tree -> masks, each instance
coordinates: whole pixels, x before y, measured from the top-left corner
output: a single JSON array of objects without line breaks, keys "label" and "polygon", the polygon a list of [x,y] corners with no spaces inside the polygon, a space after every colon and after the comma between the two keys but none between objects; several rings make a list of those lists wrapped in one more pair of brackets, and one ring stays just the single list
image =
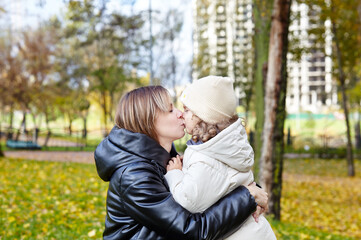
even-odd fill
[{"label": "tree", "polygon": [[90,106],[90,102],[86,99],[86,93],[83,92],[82,94],[78,94],[77,104],[78,116],[82,116],[81,117],[83,121],[83,125],[82,138],[85,139],[87,138],[87,132],[88,134],[87,125],[87,118],[89,111]]},{"label": "tree", "polygon": [[255,81],[254,82],[255,50],[252,39],[254,39],[254,30],[249,24],[253,17],[249,14],[245,15],[245,11],[252,5],[252,1],[234,1],[234,4],[227,4],[226,7],[234,10],[234,15],[231,17],[232,21],[232,27],[235,34],[231,34],[233,41],[232,51],[233,61],[233,71],[235,83],[235,87],[238,91],[239,104],[245,108],[245,120],[247,121],[251,107],[252,99],[254,93],[253,88]]},{"label": "tree", "polygon": [[358,119],[356,120],[355,127],[355,145],[357,149],[361,149],[361,132],[360,128],[361,122],[361,79],[358,79],[358,80],[353,87],[348,89],[346,95],[349,96],[350,106],[351,106],[351,110],[358,113]]},{"label": "tree", "polygon": [[274,214],[276,219],[280,220],[280,204],[282,184],[283,152],[284,141],[283,143],[285,112],[285,104],[287,81],[287,69],[288,29],[289,25],[291,0],[274,0],[270,37],[268,62],[265,95],[265,104],[263,136],[263,142],[260,165],[260,182],[265,188],[269,195],[269,208],[271,214]]},{"label": "tree", "polygon": [[322,0],[317,0],[313,1],[309,0],[303,0],[313,12],[317,12],[319,16],[319,21],[324,23],[324,29],[312,31],[312,33],[315,37],[315,46],[324,40],[325,28],[328,28],[332,37],[332,52],[330,56],[332,58],[333,68],[333,75],[337,80],[338,86],[338,90],[341,94],[341,101],[345,116],[346,134],[347,142],[346,146],[347,152],[347,157],[348,175],[351,176],[355,175],[354,163],[352,149],[351,130],[349,118],[349,102],[346,92],[349,87],[354,85],[353,81],[360,78],[358,69],[359,67],[361,54],[360,43],[360,37],[361,21],[359,14],[360,2],[352,0],[340,1],[342,0],[332,0],[328,1]]},{"label": "tree", "polygon": [[[1,83],[5,80],[3,76],[3,72],[1,70],[0,73],[0,96],[3,96],[4,92],[5,89],[3,87]],[[4,155],[3,151],[2,150],[2,142],[1,144],[2,130],[1,126],[2,122],[2,119],[0,119],[0,157],[3,157]],[[0,38],[0,52],[2,52],[4,48],[4,43],[2,38]],[[0,117],[3,117],[1,116],[3,113],[3,105],[1,97],[0,99],[0,106],[1,108],[0,113]],[[5,66],[4,62],[2,58],[0,58],[0,69],[3,69]],[[6,12],[5,11],[0,5],[0,16],[1,18],[2,13]]]},{"label": "tree", "polygon": [[140,47],[137,44],[143,40],[135,34],[143,26],[143,21],[139,15],[129,17],[113,12],[109,15],[106,10],[106,1],[99,7],[92,1],[80,2],[70,1],[67,6],[67,14],[65,28],[66,34],[65,39],[73,38],[72,48],[77,50],[81,49],[80,64],[85,70],[86,78],[89,82],[89,88],[101,96],[97,99],[103,111],[103,116],[104,134],[107,135],[107,126],[108,122],[113,120],[114,104],[117,99],[118,94],[121,94],[126,88],[128,82],[137,83],[137,77],[132,74],[133,69],[139,66],[140,57],[136,54]]},{"label": "tree", "polygon": [[59,110],[63,113],[62,114],[68,122],[68,130],[69,136],[71,136],[73,132],[72,124],[75,119],[78,118],[78,113],[76,109],[76,101],[75,101],[78,95],[77,91],[67,86],[63,86],[61,89],[62,95],[59,94],[56,99],[56,105],[59,106]]},{"label": "tree", "polygon": [[[0,96],[2,96],[0,99],[0,117],[3,117],[2,116],[4,111],[3,110],[4,105],[3,100],[3,96],[4,96],[6,92],[5,85],[4,83],[6,79],[5,79],[3,71],[0,71]],[[0,118],[0,157],[3,157],[4,155],[2,148],[2,126],[2,119]],[[5,65],[4,60],[2,55],[0,53],[0,69],[4,69]],[[4,48],[4,43],[2,38],[0,38],[0,52],[2,52]]]},{"label": "tree", "polygon": [[208,26],[210,15],[207,10],[211,6],[211,1],[207,0],[197,1],[195,12],[196,17],[195,18],[195,25],[194,23],[195,28],[193,31],[193,38],[197,45],[194,52],[193,63],[193,70],[192,72],[193,78],[198,79],[210,75],[212,66],[211,55],[209,49],[210,47],[208,43]]},{"label": "tree", "polygon": [[[46,96],[45,89],[45,85],[51,82],[50,76],[53,72],[53,62],[52,58],[55,54],[56,45],[58,40],[57,30],[60,23],[55,18],[55,21],[49,21],[43,24],[38,28],[34,30],[28,31],[22,33],[22,40],[17,45],[22,60],[23,68],[22,68],[24,83],[27,88],[20,93],[28,98],[22,99],[21,103],[24,113],[23,122],[25,125],[26,113],[29,110],[33,118],[35,130],[34,140],[36,141],[38,131],[41,118],[43,115],[44,106],[45,102],[42,98]],[[20,94],[17,98],[21,99]]]},{"label": "tree", "polygon": [[[352,37],[345,36],[345,34],[340,33],[343,27],[351,27],[355,25],[350,24],[353,18],[343,21],[348,18],[350,13],[355,13],[352,8],[346,8],[348,13],[344,14],[338,9],[336,10],[335,4],[337,4],[337,7],[347,7],[345,6],[340,6],[340,4],[345,4],[342,0],[338,5],[336,0],[331,0],[330,4],[331,16],[331,26],[333,35],[334,49],[337,61],[339,78],[338,76],[340,89],[342,96],[342,106],[344,110],[346,129],[347,143],[346,147],[347,151],[348,176],[355,176],[355,169],[352,148],[351,132],[349,120],[349,112],[348,101],[346,93],[346,77],[345,70],[351,71],[352,65],[347,64],[354,64],[356,59],[349,56],[348,51],[344,48],[347,46],[344,42],[350,43],[354,42]],[[357,14],[352,14],[353,17]],[[360,51],[357,52],[361,53]]]},{"label": "tree", "polygon": [[61,94],[63,94],[63,92],[59,92],[59,89],[56,82],[52,81],[44,86],[43,90],[40,95],[39,98],[42,102],[42,104],[38,104],[39,107],[41,112],[44,116],[45,118],[45,122],[47,131],[47,135],[45,141],[43,145],[46,146],[51,136],[52,132],[50,126],[50,122],[56,120],[58,116],[56,113],[57,113],[59,108],[58,107],[56,103],[57,97]]},{"label": "tree", "polygon": [[269,1],[255,0],[254,5],[253,11],[255,26],[254,42],[255,46],[255,55],[254,86],[254,91],[256,115],[255,137],[255,141],[254,148],[255,156],[254,173],[257,180],[259,173],[259,160],[261,155],[262,143],[262,136],[264,121],[264,85],[266,78],[266,72],[268,57],[269,41],[271,22],[271,18],[273,5],[273,1]]},{"label": "tree", "polygon": [[[25,69],[23,57],[20,54],[16,55],[13,53],[16,49],[15,44],[12,43],[12,41],[8,41],[5,45],[6,46],[4,50],[1,55],[4,67],[2,73],[3,81],[3,85],[2,87],[4,92],[1,96],[1,98],[3,105],[8,107],[10,113],[8,138],[13,139],[13,114],[15,109],[21,110],[24,114],[22,122],[25,122],[26,113],[25,112],[31,99],[31,97],[29,89],[31,84],[29,82],[29,76],[25,73]],[[17,138],[18,138],[20,132],[20,128],[18,131]]]},{"label": "tree", "polygon": [[161,80],[162,84],[166,86],[170,86],[174,92],[174,101],[176,101],[176,90],[177,78],[180,78],[179,74],[180,72],[177,67],[178,65],[177,52],[177,48],[176,43],[183,25],[182,12],[176,9],[170,9],[166,14],[165,18],[163,21],[163,26],[158,34],[155,42],[159,47],[160,51],[158,52],[160,57],[158,61],[159,66],[156,75],[159,75]]}]

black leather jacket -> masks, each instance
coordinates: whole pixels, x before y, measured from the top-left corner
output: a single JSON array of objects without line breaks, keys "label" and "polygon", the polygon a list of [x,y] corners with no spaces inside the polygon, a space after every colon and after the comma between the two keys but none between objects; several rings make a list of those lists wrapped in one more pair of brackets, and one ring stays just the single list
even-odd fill
[{"label": "black leather jacket", "polygon": [[257,207],[254,199],[245,187],[240,187],[212,206],[203,213],[192,214],[176,203],[171,194],[164,176],[166,172],[166,165],[171,156],[177,153],[172,149],[171,155],[155,141],[144,134],[136,133],[114,127],[108,137],[100,143],[95,152],[95,161],[99,176],[105,181],[110,181],[107,198],[107,213],[105,223],[104,239],[192,239],[217,239],[225,237],[235,231],[241,224]]}]

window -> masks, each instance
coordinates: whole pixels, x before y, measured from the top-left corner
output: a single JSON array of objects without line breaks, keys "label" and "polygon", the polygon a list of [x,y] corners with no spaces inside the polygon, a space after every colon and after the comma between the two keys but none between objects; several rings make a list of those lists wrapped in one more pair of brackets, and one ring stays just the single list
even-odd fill
[{"label": "window", "polygon": [[318,87],[319,86],[309,86],[309,90],[312,91],[317,91]]},{"label": "window", "polygon": [[311,67],[309,67],[309,71],[313,71],[311,72],[317,71],[317,67],[313,66]]}]

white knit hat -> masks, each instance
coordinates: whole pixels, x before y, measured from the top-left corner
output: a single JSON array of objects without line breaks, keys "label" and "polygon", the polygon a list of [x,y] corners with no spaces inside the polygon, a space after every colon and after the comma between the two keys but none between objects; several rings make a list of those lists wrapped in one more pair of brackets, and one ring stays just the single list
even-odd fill
[{"label": "white knit hat", "polygon": [[212,76],[208,76],[195,81],[184,90],[179,100],[196,115],[205,122],[213,124],[226,120],[230,119],[236,112],[236,97],[233,88],[233,80],[228,77]]}]

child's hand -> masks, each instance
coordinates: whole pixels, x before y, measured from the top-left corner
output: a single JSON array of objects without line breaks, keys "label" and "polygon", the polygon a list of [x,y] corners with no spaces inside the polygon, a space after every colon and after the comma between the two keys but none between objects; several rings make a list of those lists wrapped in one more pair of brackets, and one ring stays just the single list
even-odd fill
[{"label": "child's hand", "polygon": [[257,223],[259,222],[259,218],[264,211],[265,213],[265,209],[259,206],[257,206],[256,211],[253,213],[252,214],[253,217]]},{"label": "child's hand", "polygon": [[181,158],[178,154],[175,158],[174,156],[171,160],[169,160],[167,167],[167,171],[170,171],[176,169],[182,170],[182,161],[183,157]]}]

